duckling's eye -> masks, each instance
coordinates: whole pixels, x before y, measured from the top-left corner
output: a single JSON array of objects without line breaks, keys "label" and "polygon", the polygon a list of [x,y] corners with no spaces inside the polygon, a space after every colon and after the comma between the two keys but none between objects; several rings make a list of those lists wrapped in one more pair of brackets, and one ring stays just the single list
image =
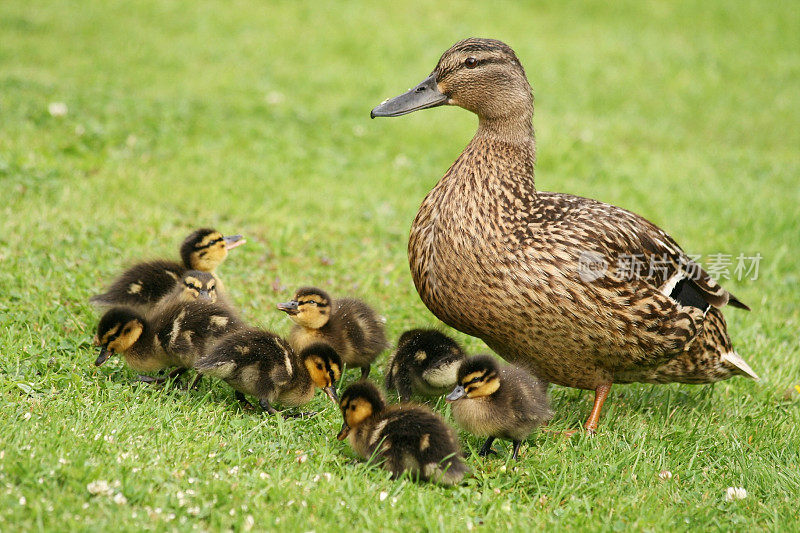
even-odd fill
[{"label": "duckling's eye", "polygon": [[323,369],[323,365],[319,363],[315,366],[317,366],[317,369],[321,370]]},{"label": "duckling's eye", "polygon": [[476,67],[478,63],[478,60],[474,57],[468,57],[464,62],[464,64],[467,68],[472,69]]},{"label": "duckling's eye", "polygon": [[350,408],[351,411],[355,411],[356,410],[356,406],[355,405],[351,405]]}]

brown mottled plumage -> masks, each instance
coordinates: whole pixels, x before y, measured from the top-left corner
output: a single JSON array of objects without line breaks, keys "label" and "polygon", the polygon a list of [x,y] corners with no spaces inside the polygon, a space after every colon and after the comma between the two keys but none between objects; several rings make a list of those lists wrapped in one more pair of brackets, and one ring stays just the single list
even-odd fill
[{"label": "brown mottled plumage", "polygon": [[453,417],[458,425],[473,434],[488,437],[478,455],[485,456],[493,453],[491,446],[496,437],[513,441],[512,458],[517,459],[521,443],[528,437],[535,428],[550,420],[552,416],[547,395],[548,382],[537,380],[524,369],[511,365],[500,365],[491,355],[477,355],[464,360],[458,370],[458,383],[447,399],[451,404]]},{"label": "brown mottled plumage", "polygon": [[156,371],[172,367],[183,369],[191,368],[196,360],[211,345],[225,335],[244,325],[228,307],[201,301],[185,302],[175,302],[165,307],[155,314],[146,318],[132,308],[114,307],[105,313],[99,323],[95,343],[101,347],[101,352],[95,363],[99,367],[113,354],[120,353],[124,355],[126,363],[135,370],[143,372]]},{"label": "brown mottled plumage", "polygon": [[[414,89],[373,109],[372,116],[393,116],[448,103],[475,112],[480,119],[476,135],[423,202],[413,223],[409,243],[409,258],[413,279],[424,304],[444,323],[483,340],[503,358],[527,368],[541,378],[562,385],[596,391],[595,405],[585,427],[594,432],[602,404],[613,382],[668,381],[709,382],[737,375],[757,376],[732,349],[720,310],[726,304],[748,309],[689,258],[670,236],[642,217],[618,207],[566,194],[537,191],[534,185],[535,142],[532,124],[533,100],[525,72],[513,50],[498,40],[467,38],[444,53],[432,75]],[[652,266],[637,275],[628,276],[616,266],[630,256]]]},{"label": "brown mottled plumage", "polygon": [[313,344],[296,354],[284,339],[268,331],[252,328],[245,328],[227,335],[195,363],[194,367],[200,374],[213,376],[223,380],[236,390],[236,398],[245,406],[250,405],[245,398],[245,394],[255,396],[264,410],[272,415],[278,412],[271,404],[276,401],[287,406],[299,406],[308,403],[314,396],[315,388],[321,388],[334,402],[339,403],[333,386],[341,374],[341,360],[334,350],[326,344]]},{"label": "brown mottled plumage", "polygon": [[361,378],[367,377],[372,363],[388,346],[383,322],[370,306],[358,299],[346,298],[334,300],[323,290],[313,287],[303,287],[296,291],[293,300],[277,304],[278,309],[286,312],[295,324],[290,333],[289,342],[296,351],[300,351],[312,343],[323,342],[331,345],[340,356],[345,364],[361,368]]},{"label": "brown mottled plumage", "polygon": [[[203,228],[195,231],[184,240],[180,248],[181,262],[165,260],[156,260],[139,263],[132,266],[119,275],[104,293],[91,297],[90,302],[100,307],[123,306],[132,308],[141,313],[149,313],[158,301],[171,293],[179,284],[181,279],[187,271],[194,270],[209,273],[216,277],[215,270],[226,258],[229,250],[245,242],[241,235],[237,235],[225,237],[214,229]],[[217,277],[216,290],[217,296],[222,298],[222,285]]]},{"label": "brown mottled plumage", "polygon": [[442,418],[424,406],[406,403],[388,406],[377,387],[369,381],[360,381],[346,388],[339,402],[344,421],[337,438],[341,440],[346,438],[355,452],[363,458],[373,458],[392,473],[393,479],[406,472],[422,479],[448,485],[458,484],[469,470],[461,459],[461,452],[455,432]]}]

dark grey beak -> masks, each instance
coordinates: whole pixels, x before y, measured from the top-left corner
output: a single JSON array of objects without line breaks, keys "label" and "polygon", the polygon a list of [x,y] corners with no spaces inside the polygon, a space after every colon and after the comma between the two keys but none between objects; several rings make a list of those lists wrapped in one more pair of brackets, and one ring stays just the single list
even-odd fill
[{"label": "dark grey beak", "polygon": [[198,293],[198,300],[203,301],[212,301],[211,295],[210,294],[208,290],[200,290]]},{"label": "dark grey beak", "polygon": [[294,315],[297,314],[299,305],[295,299],[291,301],[278,303],[277,306],[278,309],[285,312],[290,315]]},{"label": "dark grey beak", "polygon": [[234,235],[232,236],[227,236],[223,238],[227,249],[229,250],[239,246],[245,244],[246,242],[242,235]]},{"label": "dark grey beak", "polygon": [[95,362],[95,366],[100,366],[108,360],[113,353],[114,352],[102,346],[100,353]]},{"label": "dark grey beak", "polygon": [[466,395],[466,391],[464,387],[458,384],[450,394],[446,396],[446,401],[454,401],[460,399]]},{"label": "dark grey beak", "polygon": [[438,90],[435,73],[432,73],[429,77],[424,80],[418,85],[407,92],[396,97],[385,101],[371,111],[371,118],[380,117],[394,117],[399,116],[423,109],[439,106],[445,104],[449,97]]}]

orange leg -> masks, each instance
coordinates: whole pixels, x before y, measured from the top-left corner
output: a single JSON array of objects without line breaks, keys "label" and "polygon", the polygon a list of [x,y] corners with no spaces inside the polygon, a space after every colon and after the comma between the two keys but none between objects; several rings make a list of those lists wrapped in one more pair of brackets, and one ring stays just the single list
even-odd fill
[{"label": "orange leg", "polygon": [[589,435],[594,435],[597,428],[601,410],[613,383],[608,383],[598,386],[595,392],[595,398],[592,410],[586,422],[585,427],[586,430]]}]

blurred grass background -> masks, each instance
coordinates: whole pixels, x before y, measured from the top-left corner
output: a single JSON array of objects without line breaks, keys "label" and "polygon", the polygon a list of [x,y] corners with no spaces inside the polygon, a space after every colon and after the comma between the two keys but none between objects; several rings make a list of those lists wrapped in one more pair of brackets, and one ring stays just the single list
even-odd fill
[{"label": "blurred grass background", "polygon": [[[0,529],[284,529],[291,530],[521,528],[550,526],[592,529],[796,529],[800,455],[798,383],[798,246],[800,242],[800,40],[800,9],[796,2],[556,2],[430,3],[195,1],[6,1],[0,4],[0,409]],[[190,394],[131,385],[134,374],[119,363],[95,370],[90,340],[98,317],[86,300],[133,259],[175,255],[182,238],[198,225],[246,235],[250,243],[233,253],[220,271],[235,302],[249,321],[285,333],[289,323],[273,309],[299,285],[311,283],[370,300],[387,318],[392,339],[409,327],[436,324],[414,292],[405,258],[408,230],[421,200],[472,136],[476,117],[460,109],[442,108],[394,120],[368,120],[371,107],[424,79],[446,47],[466,36],[498,37],[515,48],[535,89],[539,187],[592,197],[636,211],[667,230],[690,254],[762,254],[758,279],[725,282],[754,312],[727,312],[734,343],[764,381],[733,381],[705,387],[632,385],[613,389],[597,438],[532,437],[520,464],[469,457],[476,476],[455,490],[390,481],[382,471],[352,461],[353,454],[333,439],[340,415],[319,397],[312,405],[323,412],[307,422],[274,420],[238,411],[228,388],[210,381]],[[592,395],[554,386],[555,428],[575,427],[584,418]],[[87,484],[106,479],[125,500],[90,495]],[[727,486],[745,486],[748,498],[726,503]],[[471,352],[484,351],[482,343],[458,334]],[[481,443],[462,433],[468,454]]]}]

